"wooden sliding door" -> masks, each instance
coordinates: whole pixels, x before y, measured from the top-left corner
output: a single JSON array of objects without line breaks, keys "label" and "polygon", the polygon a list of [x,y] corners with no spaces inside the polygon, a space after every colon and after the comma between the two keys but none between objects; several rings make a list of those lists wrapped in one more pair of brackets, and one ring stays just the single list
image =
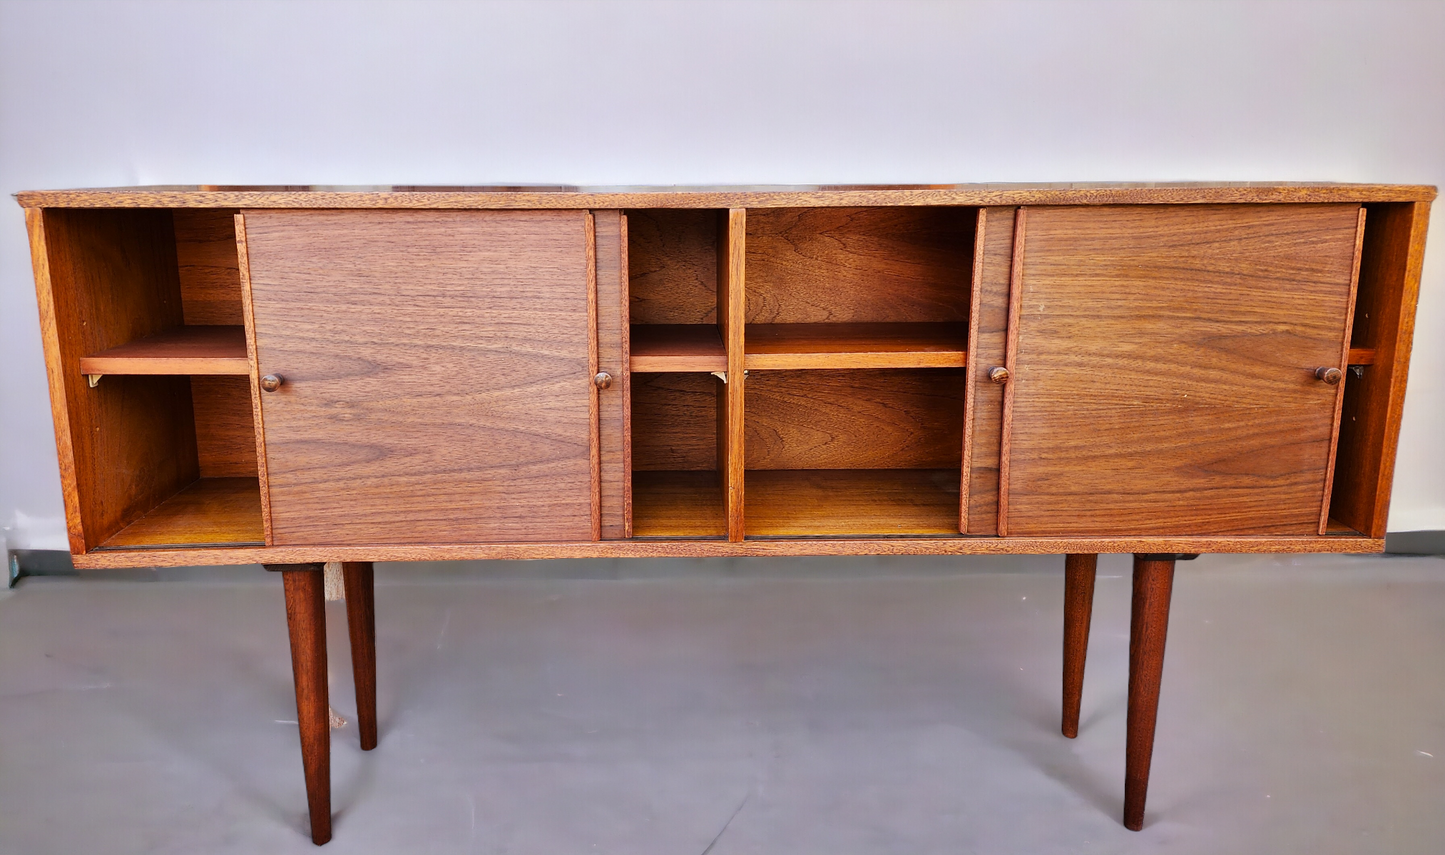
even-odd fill
[{"label": "wooden sliding door", "polygon": [[998,532],[1012,536],[1321,534],[1349,335],[1362,218],[1358,204],[1020,208],[1011,297],[1009,367]]},{"label": "wooden sliding door", "polygon": [[420,544],[597,539],[599,531],[596,361],[593,222],[585,211],[392,211],[250,211],[242,218],[259,374],[279,379],[279,387],[259,393],[265,460],[263,492],[269,500],[271,540],[275,545]]}]

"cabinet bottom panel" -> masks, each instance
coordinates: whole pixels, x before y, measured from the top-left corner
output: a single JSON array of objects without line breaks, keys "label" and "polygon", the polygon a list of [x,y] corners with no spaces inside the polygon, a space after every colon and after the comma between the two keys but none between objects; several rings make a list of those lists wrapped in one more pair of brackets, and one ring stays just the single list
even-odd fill
[{"label": "cabinet bottom panel", "polygon": [[857,470],[751,470],[746,473],[746,529],[748,537],[782,537],[813,536],[821,537],[959,535],[959,474],[957,469],[861,469]]},{"label": "cabinet bottom panel", "polygon": [[211,546],[264,546],[264,534],[258,478],[253,477],[220,477],[199,479],[120,531],[97,549],[104,550]]}]

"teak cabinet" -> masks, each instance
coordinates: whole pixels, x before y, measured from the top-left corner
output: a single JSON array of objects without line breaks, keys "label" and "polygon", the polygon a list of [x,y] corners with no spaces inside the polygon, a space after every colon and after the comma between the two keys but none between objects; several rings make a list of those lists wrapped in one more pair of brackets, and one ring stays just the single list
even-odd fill
[{"label": "teak cabinet", "polygon": [[319,578],[324,562],[343,562],[364,747],[376,744],[371,563],[377,560],[615,556],[1033,552],[1067,554],[1063,731],[1075,735],[1097,553],[1136,553],[1124,824],[1141,827],[1174,562],[1207,551],[1375,552],[1382,548],[1432,187],[1224,184],[673,189],[168,187],[19,193],[30,232],[71,547],[78,567],[261,562],[284,576],[314,840],[330,838],[324,630]]}]

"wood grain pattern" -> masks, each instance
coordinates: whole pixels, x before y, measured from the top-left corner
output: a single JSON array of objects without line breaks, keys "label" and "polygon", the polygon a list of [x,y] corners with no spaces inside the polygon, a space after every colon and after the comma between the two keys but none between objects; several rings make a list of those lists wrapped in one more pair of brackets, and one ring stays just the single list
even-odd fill
[{"label": "wood grain pattern", "polygon": [[749,324],[967,322],[974,213],[964,208],[810,208],[753,211],[747,229],[747,319]]},{"label": "wood grain pattern", "polygon": [[[709,375],[692,373],[637,374],[633,379],[632,434],[633,471],[676,470],[699,470],[720,471],[718,460],[719,381]],[[641,500],[634,494],[634,505]]]},{"label": "wood grain pattern", "polygon": [[185,323],[189,325],[228,325],[239,326],[243,324],[239,269],[234,221],[235,209],[186,209],[173,211],[179,283]]},{"label": "wood grain pattern", "polygon": [[[1358,277],[1362,252],[1367,210],[1363,207],[1359,207],[1357,229],[1354,245],[1354,257],[1352,262],[1348,304],[1345,311],[1343,339],[1347,346],[1342,351],[1337,369],[1342,378],[1348,376],[1349,360],[1354,351],[1350,347],[1357,295]],[[1346,383],[1341,379],[1335,391],[1334,411],[1328,458],[1325,470],[1325,480],[1318,524],[1318,534],[1325,535],[1329,533],[1331,500]]]},{"label": "wood grain pattern", "polygon": [[262,395],[272,536],[276,545],[590,539],[593,529],[589,356],[586,212],[246,212],[245,226],[259,370],[288,378],[279,391]]},{"label": "wood grain pattern", "polygon": [[974,535],[997,534],[1000,445],[1002,432],[1004,387],[989,381],[988,371],[1005,363],[1008,332],[1009,285],[1012,268],[1015,208],[985,208],[978,212],[968,340],[965,420],[961,496],[961,532]]},{"label": "wood grain pattern", "polygon": [[747,533],[749,537],[815,537],[945,535],[957,536],[958,478],[956,469],[912,469],[749,470],[748,479]]},{"label": "wood grain pattern", "polygon": [[1354,344],[1374,349],[1377,356],[1362,378],[1346,377],[1330,516],[1370,537],[1385,536],[1395,463],[1429,215],[1428,203],[1369,206],[1360,265]]},{"label": "wood grain pattern", "polygon": [[598,369],[614,377],[613,385],[599,393],[599,440],[601,519],[601,537],[614,539],[628,536],[631,480],[628,457],[630,398],[630,385],[626,254],[627,228],[625,218],[616,210],[593,211],[596,252],[596,283]]},{"label": "wood grain pattern", "polygon": [[1348,352],[1348,365],[1371,365],[1375,364],[1377,354],[1374,348],[1360,347],[1351,346]]},{"label": "wood grain pattern", "polygon": [[727,538],[727,524],[721,497],[722,482],[717,470],[691,471],[638,471],[633,474],[634,504],[634,537],[695,538],[700,537]]},{"label": "wood grain pattern", "polygon": [[[96,388],[89,388],[80,369],[81,358],[182,324],[182,316],[171,219],[168,211],[50,210],[38,218],[45,251],[45,277],[36,277],[57,431],[67,434],[70,463],[61,462],[68,507],[72,551],[94,548],[199,477],[189,379],[182,377],[111,377]],[[67,455],[65,443],[60,443],[62,462]]]},{"label": "wood grain pattern", "polygon": [[968,325],[956,323],[862,324],[841,323],[837,324],[755,324],[747,326],[746,369],[844,369],[962,367],[966,364]]},{"label": "wood grain pattern", "polygon": [[733,208],[719,217],[718,260],[718,305],[719,327],[727,356],[726,379],[719,391],[722,395],[719,431],[719,461],[723,483],[723,496],[728,538],[732,542],[741,542],[745,535],[745,406],[745,389],[747,381],[745,341],[747,297],[746,282],[747,211]]},{"label": "wood grain pattern", "polygon": [[1328,202],[1430,202],[1437,196],[1434,186],[1325,183],[1212,182],[1084,183],[1055,182],[935,185],[847,185],[650,187],[436,187],[410,186],[335,188],[284,186],[175,186],[36,191],[19,192],[15,198],[24,207],[172,208],[308,208],[533,209],[622,208],[651,209],[844,207],[853,206],[958,206],[1323,203]]},{"label": "wood grain pattern", "polygon": [[1336,390],[1313,377],[1315,367],[1340,363],[1358,219],[1357,206],[1326,206],[1221,206],[1029,210],[1023,251],[1019,343],[1009,387],[1007,529],[1008,535],[1237,534],[1317,534]]},{"label": "wood grain pattern", "polygon": [[200,477],[257,477],[256,438],[248,377],[197,376],[191,378],[191,386]]},{"label": "wood grain pattern", "polygon": [[960,369],[883,369],[863,371],[756,372],[749,377],[746,418],[745,461],[747,470],[794,469],[958,469],[961,463],[964,372]]},{"label": "wood grain pattern", "polygon": [[718,324],[717,213],[710,211],[684,210],[628,211],[629,314],[632,324]]},{"label": "wood grain pattern", "polygon": [[697,324],[683,325],[655,324],[651,325],[635,325],[631,328],[630,367],[633,372],[710,372],[727,370],[727,355],[717,326]]},{"label": "wood grain pattern", "polygon": [[[1028,208],[1018,208],[1014,218],[1013,254],[1010,267],[1009,290],[1005,344],[1003,398],[1002,402],[996,533],[1001,536],[1008,536],[1012,424],[1015,395],[1015,377],[1021,322],[1023,278],[1023,264],[1026,247]],[[990,381],[995,376],[990,368]]]},{"label": "wood grain pattern", "polygon": [[331,840],[330,773],[330,736],[324,589],[321,564],[268,566],[282,573],[300,737],[307,793],[312,842],[318,846]]},{"label": "wood grain pattern", "polygon": [[237,213],[234,218],[243,312],[243,318],[248,360],[250,367],[249,387],[255,436],[257,472],[265,543],[269,547],[276,546],[271,526],[271,513],[265,437],[264,415],[261,402],[260,373],[258,369],[256,342],[245,219],[243,214]]},{"label": "wood grain pattern", "polygon": [[178,326],[80,358],[79,371],[87,375],[247,375],[249,371],[243,326]]},{"label": "wood grain pattern", "polygon": [[378,728],[376,704],[376,656],[374,590],[374,568],[372,562],[342,562],[342,568],[354,680],[360,746],[364,751],[374,749],[378,742]]},{"label": "wood grain pattern", "polygon": [[1130,644],[1125,792],[1123,822],[1126,828],[1135,831],[1142,829],[1155,733],[1175,563],[1171,560],[1147,560],[1136,554],[1134,561]]},{"label": "wood grain pattern", "polygon": [[1056,555],[1081,552],[1124,553],[1138,551],[1191,553],[1370,554],[1383,552],[1383,538],[1307,535],[1303,536],[1079,537],[1016,538],[962,537],[955,534],[945,537],[922,536],[906,538],[869,537],[748,540],[744,542],[677,540],[588,541],[487,544],[439,542],[422,546],[371,545],[312,547],[246,547],[207,550],[189,548],[95,552],[73,557],[76,566],[85,570],[144,566],[233,565],[278,562],[338,560],[402,561],[483,560],[524,560],[578,558],[748,557],[874,555]]},{"label": "wood grain pattern", "polygon": [[1094,554],[1068,554],[1065,561],[1065,591],[1063,645],[1062,712],[1061,732],[1066,738],[1077,738],[1078,732],[1084,675],[1091,621],[1098,555]]},{"label": "wood grain pattern", "polygon": [[97,548],[107,550],[192,546],[264,546],[264,534],[261,518],[259,488],[255,477],[216,477],[200,479],[160,503],[143,516],[118,532]]},{"label": "wood grain pattern", "polygon": [[588,448],[590,470],[589,488],[591,540],[601,540],[601,506],[600,411],[600,389],[596,381],[599,369],[595,220],[593,214],[588,210],[584,220],[585,245],[586,305],[586,332],[588,340],[588,355],[587,388],[589,441]]}]

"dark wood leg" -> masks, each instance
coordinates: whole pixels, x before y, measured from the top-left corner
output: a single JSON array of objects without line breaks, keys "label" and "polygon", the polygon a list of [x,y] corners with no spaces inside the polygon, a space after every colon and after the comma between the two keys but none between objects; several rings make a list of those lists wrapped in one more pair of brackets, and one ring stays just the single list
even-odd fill
[{"label": "dark wood leg", "polygon": [[1123,822],[1126,828],[1136,831],[1142,829],[1157,714],[1175,561],[1175,556],[1135,555],[1134,560],[1127,726],[1127,749],[1124,812]]},{"label": "dark wood leg", "polygon": [[1065,557],[1066,593],[1064,615],[1062,734],[1069,738],[1077,738],[1086,657],[1090,628],[1097,563],[1097,554],[1070,554]]},{"label": "dark wood leg", "polygon": [[376,667],[373,564],[369,562],[344,562],[342,566],[360,734],[360,745],[363,750],[370,750],[376,747],[378,740],[376,705]]},{"label": "dark wood leg", "polygon": [[299,728],[313,842],[319,846],[331,840],[330,777],[330,739],[323,564],[265,565],[282,574],[292,656]]}]

